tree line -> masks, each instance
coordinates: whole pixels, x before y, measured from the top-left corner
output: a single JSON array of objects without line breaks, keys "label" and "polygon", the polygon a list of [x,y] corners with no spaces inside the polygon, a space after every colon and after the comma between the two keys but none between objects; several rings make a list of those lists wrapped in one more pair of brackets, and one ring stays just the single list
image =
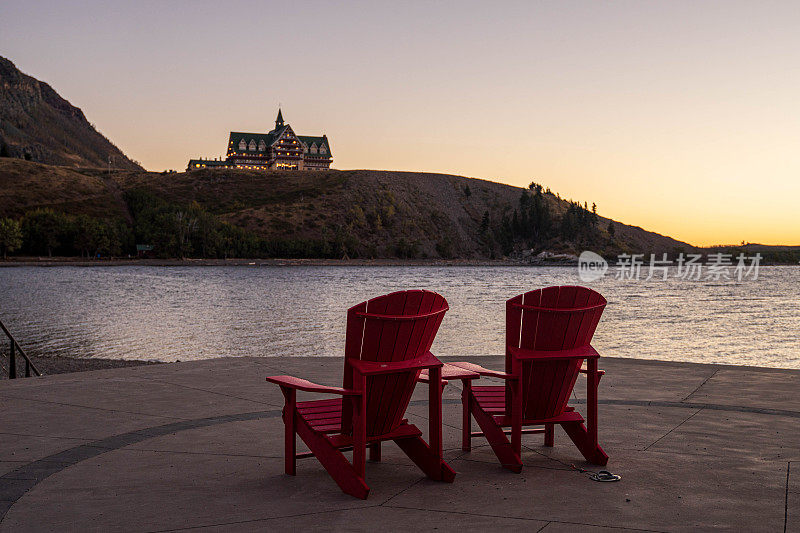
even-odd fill
[{"label": "tree line", "polygon": [[[499,245],[501,255],[508,255],[518,248],[539,249],[550,246],[559,241],[580,246],[595,243],[600,234],[598,217],[595,204],[589,209],[585,202],[582,206],[579,202],[569,201],[566,210],[560,213],[553,209],[554,203],[547,197],[552,195],[549,189],[545,190],[543,186],[534,182],[530,184],[527,190],[523,190],[514,209],[504,211],[499,218],[495,217],[493,225],[491,212],[485,211],[480,226],[480,232],[489,247],[491,255],[495,255],[495,245]],[[613,232],[613,227],[609,227],[609,232]]]},{"label": "tree line", "polygon": [[74,256],[89,257],[119,255],[126,249],[133,247],[132,237],[128,228],[124,221],[99,219],[85,215],[70,215],[45,208],[40,208],[27,212],[21,219],[5,218],[0,219],[0,246],[4,259],[8,254],[17,252],[23,255],[54,256]]},{"label": "tree line", "polygon": [[[82,214],[72,215],[45,208],[34,209],[18,219],[0,218],[0,251],[4,257],[10,254],[33,256],[123,257],[137,255],[137,244],[152,245],[152,255],[163,258],[225,258],[240,257],[265,258],[271,257],[308,258],[377,257],[378,250],[359,241],[347,227],[322,226],[319,237],[309,239],[289,237],[267,239],[247,229],[228,223],[196,202],[186,205],[174,204],[147,190],[127,190],[123,197],[128,209],[129,219],[101,219]],[[595,206],[571,201],[566,204],[556,202],[552,193],[536,183],[531,183],[528,189],[522,191],[516,205],[506,207],[501,211],[485,212],[480,223],[480,234],[489,257],[507,256],[516,250],[557,248],[562,245],[579,247],[596,243],[600,236],[599,221]],[[395,216],[394,205],[390,202],[379,210],[365,214],[358,205],[352,208],[354,222],[372,226],[375,231],[393,223]],[[424,257],[420,242],[402,237],[386,246],[389,254],[402,258]],[[444,233],[435,245],[438,257],[451,258],[459,255],[455,242]],[[608,234],[613,241],[614,227],[609,225]],[[463,193],[469,197],[471,193],[466,185]]]},{"label": "tree line", "polygon": [[324,230],[321,239],[305,239],[289,238],[265,239],[252,232],[221,220],[196,202],[185,206],[173,204],[147,191],[133,190],[123,194],[132,220],[95,218],[84,214],[72,215],[46,208],[38,208],[26,213],[20,218],[0,218],[0,251],[5,259],[10,254],[29,256],[63,256],[92,258],[133,256],[137,254],[137,243],[153,246],[153,255],[162,258],[228,258],[237,257],[340,258],[347,253],[356,257],[358,243],[343,229]]}]

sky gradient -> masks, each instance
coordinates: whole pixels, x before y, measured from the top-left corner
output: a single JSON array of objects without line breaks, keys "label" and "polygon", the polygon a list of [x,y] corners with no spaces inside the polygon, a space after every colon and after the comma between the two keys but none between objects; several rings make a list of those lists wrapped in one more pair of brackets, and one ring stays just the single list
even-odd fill
[{"label": "sky gradient", "polygon": [[793,2],[386,2],[116,2],[0,2],[0,52],[24,72],[51,84],[122,150],[150,170],[184,169],[189,158],[223,156],[229,131],[270,131],[280,102],[285,119],[299,135],[329,135],[336,169],[387,169],[451,173],[524,186],[535,180],[568,198],[597,204],[600,214],[699,245],[746,242],[800,245],[800,4]]}]

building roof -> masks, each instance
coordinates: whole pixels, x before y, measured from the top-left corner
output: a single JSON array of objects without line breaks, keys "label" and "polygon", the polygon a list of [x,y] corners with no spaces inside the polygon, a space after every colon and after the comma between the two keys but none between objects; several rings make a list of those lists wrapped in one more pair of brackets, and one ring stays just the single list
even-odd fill
[{"label": "building roof", "polygon": [[[227,148],[228,153],[234,155],[246,155],[254,153],[249,150],[239,151],[239,143],[243,138],[247,144],[252,140],[258,145],[263,140],[267,148],[275,143],[289,126],[288,125],[268,133],[230,132],[229,141]],[[332,153],[329,141],[325,135],[321,136],[305,136],[297,135],[298,139],[310,148],[312,144],[316,143],[318,147],[324,143],[327,148],[327,154],[319,154],[320,157],[332,157]]]},{"label": "building roof", "polygon": [[[243,138],[248,145],[252,139],[258,145],[263,141],[266,146],[265,152],[256,151],[255,153],[266,153],[271,146],[283,135],[286,130],[291,128],[289,124],[285,124],[267,133],[237,132],[230,132],[229,141],[226,152],[230,155],[253,155],[254,153],[248,149],[243,151],[239,150],[239,143]],[[318,157],[332,157],[332,153],[329,141],[325,135],[319,136],[307,136],[295,135],[300,141],[310,148],[312,144],[316,143],[318,147],[324,143],[327,148],[327,154],[306,154]],[[276,124],[283,121],[281,110],[279,109]]]},{"label": "building roof", "polygon": [[316,143],[318,147],[324,143],[327,148],[327,154],[322,155],[318,154],[313,154],[313,155],[332,157],[332,152],[329,141],[325,135],[319,137],[317,136],[306,136],[298,135],[297,137],[307,146],[310,148],[312,144]]},{"label": "building roof", "polygon": [[238,146],[241,139],[243,139],[249,144],[250,140],[254,140],[257,146],[263,140],[268,149],[276,140],[280,136],[275,134],[275,132],[263,133],[230,132],[229,141],[227,148],[227,153],[232,153],[238,155],[249,154],[253,153],[250,150],[240,151]]},{"label": "building roof", "polygon": [[284,134],[287,129],[290,129],[290,125],[287,124],[268,132],[273,135],[275,140],[279,138]]}]

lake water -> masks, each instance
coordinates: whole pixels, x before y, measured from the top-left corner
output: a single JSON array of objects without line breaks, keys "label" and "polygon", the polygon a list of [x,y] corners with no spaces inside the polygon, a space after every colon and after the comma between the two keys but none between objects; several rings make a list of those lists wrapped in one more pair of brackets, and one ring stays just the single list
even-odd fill
[{"label": "lake water", "polygon": [[451,305],[431,351],[446,356],[503,354],[504,300],[527,290],[558,284],[588,284],[603,294],[609,302],[592,343],[605,356],[794,368],[800,368],[800,267],[762,267],[757,280],[730,282],[618,280],[611,276],[589,284],[579,282],[576,267],[443,267],[409,266],[385,267],[345,266],[170,267],[123,266],[119,267],[26,267],[0,268],[0,317],[30,355],[41,355],[170,361],[243,356],[342,356],[346,308],[366,299],[395,290],[421,288],[438,291]]}]

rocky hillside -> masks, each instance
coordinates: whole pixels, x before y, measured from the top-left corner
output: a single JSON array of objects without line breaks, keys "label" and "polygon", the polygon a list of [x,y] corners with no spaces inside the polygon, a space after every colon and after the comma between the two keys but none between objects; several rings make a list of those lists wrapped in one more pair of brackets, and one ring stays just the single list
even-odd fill
[{"label": "rocky hillside", "polygon": [[[181,221],[196,219],[207,228],[206,215],[240,229],[262,244],[246,253],[287,256],[447,258],[488,258],[519,257],[527,250],[574,253],[589,249],[610,255],[625,252],[669,252],[693,250],[692,245],[604,218],[567,201],[544,189],[537,191],[482,180],[450,175],[385,171],[267,172],[218,169],[166,174],[131,171],[76,170],[0,158],[0,216],[20,217],[39,206],[72,215],[86,214],[95,217],[124,221],[136,231],[136,242],[168,242],[163,233],[173,230],[156,228],[181,213]],[[182,240],[188,240],[187,232],[196,231],[191,225],[179,230]],[[534,220],[533,205],[546,217]],[[203,243],[194,245],[195,254],[199,248],[210,249]]]},{"label": "rocky hillside", "polygon": [[17,158],[49,164],[73,167],[106,167],[111,156],[115,168],[141,170],[141,166],[130,160],[115,146],[89,123],[81,110],[62,98],[47,84],[20,72],[11,61],[0,56],[0,156]]}]

